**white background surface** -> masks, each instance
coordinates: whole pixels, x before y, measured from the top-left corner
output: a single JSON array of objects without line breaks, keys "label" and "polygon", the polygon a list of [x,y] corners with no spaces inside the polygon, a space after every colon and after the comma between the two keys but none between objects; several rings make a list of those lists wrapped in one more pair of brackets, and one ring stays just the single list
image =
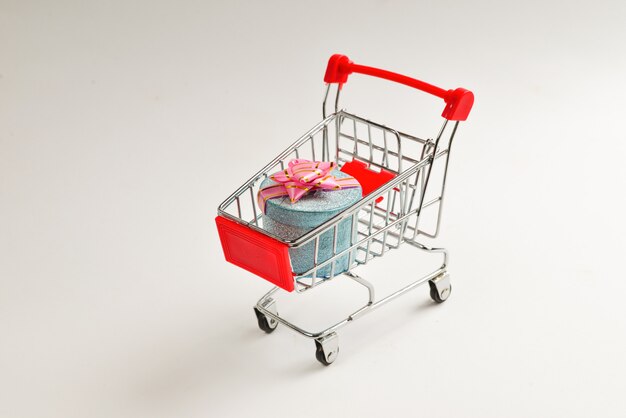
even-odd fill
[{"label": "white background surface", "polygon": [[[623,1],[433,2],[191,2],[42,2],[1,0],[0,5],[0,417],[246,417],[250,416],[619,417],[625,416],[626,286],[622,272],[625,228],[624,99],[626,91],[625,8]],[[476,107],[455,141],[440,245],[450,248],[453,295],[444,305],[433,306],[424,287],[345,328],[340,334],[341,353],[336,363],[325,369],[315,361],[313,343],[281,328],[269,337],[258,331],[251,306],[268,288],[266,283],[224,262],[213,221],[218,204],[244,180],[320,119],[323,73],[329,55],[344,52],[354,61],[402,72],[448,88],[467,87],[476,93]],[[402,87],[353,75],[342,103],[351,111],[421,135],[434,135],[429,123],[439,123],[440,102]],[[308,298],[291,298],[279,308],[310,322],[347,311],[363,290],[340,279],[314,293],[319,310],[308,310]],[[419,273],[420,262],[407,247],[368,265],[360,273],[387,289]]]}]

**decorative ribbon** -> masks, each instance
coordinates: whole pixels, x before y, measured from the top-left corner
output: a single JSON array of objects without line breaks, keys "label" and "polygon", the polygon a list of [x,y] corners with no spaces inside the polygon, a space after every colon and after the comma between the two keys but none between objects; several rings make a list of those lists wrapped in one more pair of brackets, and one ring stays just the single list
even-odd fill
[{"label": "decorative ribbon", "polygon": [[277,184],[260,189],[257,196],[258,204],[264,214],[265,212],[265,205],[267,200],[274,198],[285,196],[289,196],[291,202],[294,203],[311,190],[318,189],[330,191],[360,187],[360,185],[356,179],[352,177],[338,178],[329,173],[337,166],[334,162],[325,162],[311,161],[303,159],[292,159],[285,170],[272,174],[269,178],[280,184]]}]

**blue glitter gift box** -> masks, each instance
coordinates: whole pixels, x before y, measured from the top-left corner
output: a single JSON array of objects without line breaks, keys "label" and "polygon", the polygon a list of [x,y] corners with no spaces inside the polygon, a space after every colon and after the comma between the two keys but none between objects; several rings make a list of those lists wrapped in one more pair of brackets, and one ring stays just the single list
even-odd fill
[{"label": "blue glitter gift box", "polygon": [[[333,217],[362,198],[362,189],[354,188],[329,191],[317,190],[311,191],[294,203],[286,196],[267,200],[263,220],[263,227],[269,232],[284,240],[294,240]],[[314,246],[316,242],[312,241],[298,248],[289,249],[293,272],[297,274],[302,274],[314,267]],[[337,242],[336,249],[337,253],[347,249],[351,244],[351,238],[356,236],[356,231],[352,230],[353,217],[349,217],[339,223],[337,229]],[[331,229],[320,236],[318,256],[318,264],[332,257],[333,237],[333,230]],[[335,275],[349,269],[350,252],[338,259],[335,263]],[[331,273],[331,264],[317,270],[316,277],[329,277]],[[260,188],[268,187],[278,183],[268,178],[262,182]],[[345,178],[350,176],[340,171],[334,170],[330,173],[337,178]]]}]

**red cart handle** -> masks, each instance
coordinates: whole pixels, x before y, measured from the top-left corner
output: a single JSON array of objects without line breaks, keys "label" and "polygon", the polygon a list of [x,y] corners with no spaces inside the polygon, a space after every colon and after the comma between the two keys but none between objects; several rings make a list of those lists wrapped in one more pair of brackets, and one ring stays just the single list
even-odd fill
[{"label": "red cart handle", "polygon": [[347,80],[349,75],[353,73],[358,73],[381,78],[400,83],[428,93],[445,100],[446,106],[442,114],[445,119],[456,121],[462,121],[466,120],[471,110],[474,100],[474,96],[472,92],[463,88],[459,88],[452,90],[446,90],[419,80],[410,77],[385,70],[353,63],[346,55],[336,54],[330,57],[324,78],[325,83],[339,83],[339,89]]}]

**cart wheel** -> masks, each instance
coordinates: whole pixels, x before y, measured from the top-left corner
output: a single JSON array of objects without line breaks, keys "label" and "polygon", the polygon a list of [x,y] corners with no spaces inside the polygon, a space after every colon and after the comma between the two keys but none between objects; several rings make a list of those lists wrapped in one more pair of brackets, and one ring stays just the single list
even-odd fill
[{"label": "cart wheel", "polygon": [[336,333],[332,333],[328,335],[315,340],[316,350],[315,356],[318,361],[325,366],[327,366],[333,363],[337,357],[339,352],[338,338]]},{"label": "cart wheel", "polygon": [[446,273],[433,280],[429,281],[430,295],[433,300],[438,303],[442,303],[448,299],[451,293],[452,288],[450,282],[449,275]]},{"label": "cart wheel", "polygon": [[255,306],[254,311],[257,318],[259,328],[265,332],[269,334],[275,330],[278,324],[276,320],[272,318],[268,318],[265,314],[261,313]]}]

